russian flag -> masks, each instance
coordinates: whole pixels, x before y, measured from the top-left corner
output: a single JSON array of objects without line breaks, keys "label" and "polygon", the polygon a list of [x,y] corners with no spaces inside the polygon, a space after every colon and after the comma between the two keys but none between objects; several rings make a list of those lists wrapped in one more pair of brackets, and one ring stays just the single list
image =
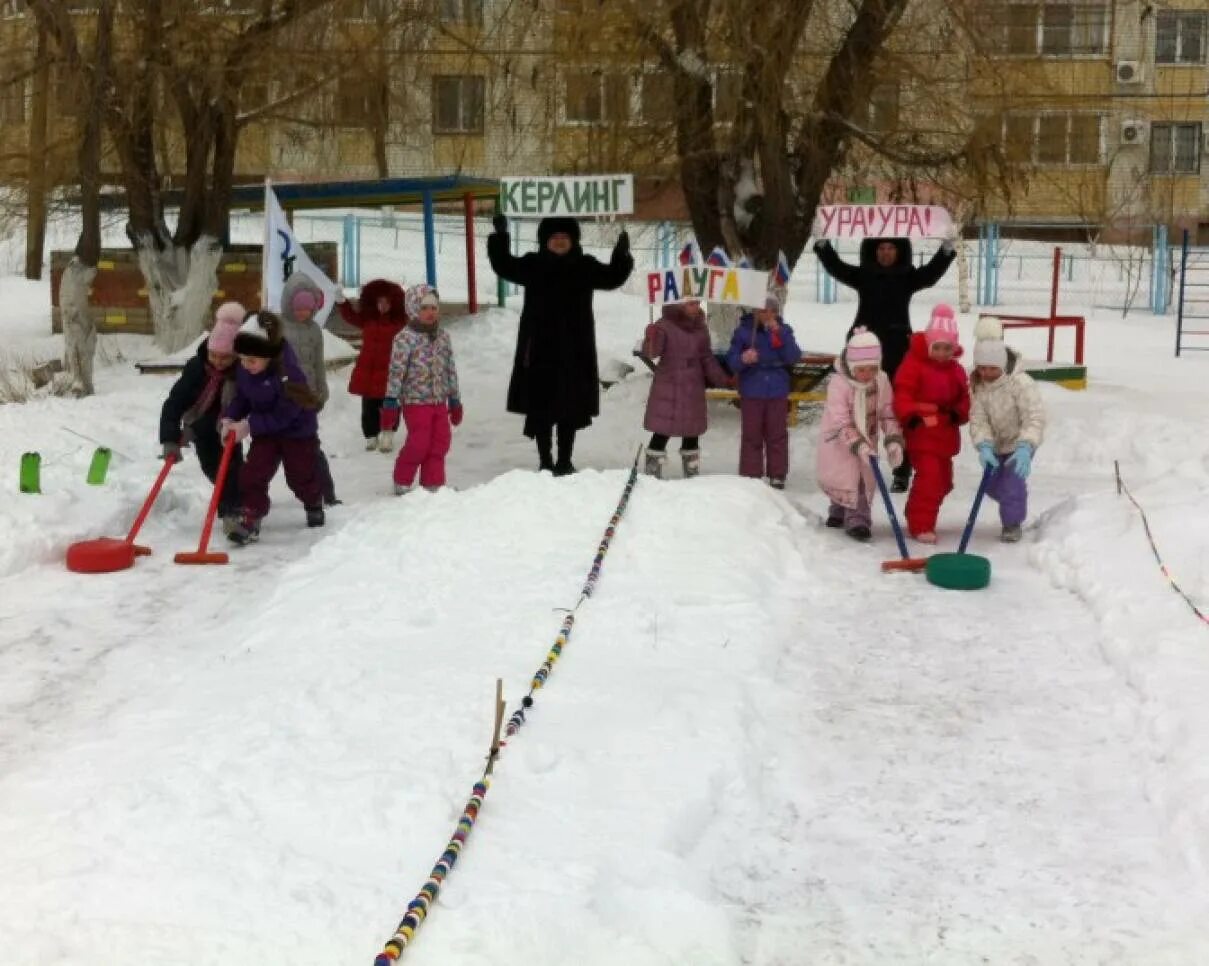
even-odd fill
[{"label": "russian flag", "polygon": [[678,258],[680,265],[688,265],[700,262],[700,250],[694,238],[685,246],[679,254]]},{"label": "russian flag", "polygon": [[787,286],[790,278],[791,273],[789,264],[784,252],[779,250],[778,255],[777,264],[773,271],[773,277],[775,284],[782,287]]},{"label": "russian flag", "polygon": [[720,246],[716,246],[710,253],[706,259],[706,263],[711,265],[729,267],[731,262],[726,252]]},{"label": "russian flag", "polygon": [[740,269],[750,269],[752,265],[750,260],[746,254],[743,254],[737,264],[736,267]]}]

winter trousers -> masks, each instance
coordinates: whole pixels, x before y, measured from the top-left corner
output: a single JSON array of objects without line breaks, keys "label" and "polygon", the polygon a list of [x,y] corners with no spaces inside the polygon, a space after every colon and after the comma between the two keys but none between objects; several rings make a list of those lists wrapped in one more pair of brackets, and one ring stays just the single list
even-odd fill
[{"label": "winter trousers", "polygon": [[915,473],[908,496],[905,513],[908,529],[912,536],[935,531],[940,508],[944,498],[953,489],[953,458],[929,453],[916,453],[913,460]]},{"label": "winter trousers", "polygon": [[859,481],[858,496],[858,505],[854,508],[846,507],[833,501],[830,505],[828,513],[829,519],[839,519],[843,521],[843,528],[847,531],[859,526],[869,528],[871,524],[871,510],[868,496],[863,478]]},{"label": "winter trousers", "polygon": [[396,459],[392,480],[397,484],[410,487],[415,481],[418,471],[420,485],[426,487],[439,487],[446,484],[445,460],[451,446],[452,434],[448,407],[445,403],[406,405],[402,406],[402,419],[407,431],[406,439]]},{"label": "winter trousers", "polygon": [[999,511],[1001,523],[1005,527],[1022,525],[1027,515],[1028,488],[1026,480],[1020,478],[1006,463],[1008,456],[998,455],[999,467],[993,472],[986,492],[987,496],[999,503]]},{"label": "winter trousers", "polygon": [[[541,422],[530,416],[533,421],[531,426],[538,451],[540,464],[543,468],[553,465],[554,424],[547,422]],[[572,459],[577,430],[566,424],[560,422],[557,426],[557,462],[565,466],[570,464]]]},{"label": "winter trousers", "polygon": [[[243,446],[237,443],[233,451],[222,493],[219,500],[218,515],[225,517],[234,513],[240,508],[240,471],[243,464]],[[205,475],[212,483],[216,481],[223,448],[218,432],[211,433],[197,432],[192,442],[199,463]]]},{"label": "winter trousers", "polygon": [[334,483],[327,457],[321,449],[321,445],[317,443],[316,447],[317,463],[317,471],[321,484],[324,504],[333,505],[337,502]]},{"label": "winter trousers", "polygon": [[[670,438],[669,436],[657,433],[653,433],[647,448],[652,451],[659,452],[665,452]],[[699,437],[695,436],[685,436],[681,438],[681,450],[691,452],[699,450]]]},{"label": "winter trousers", "polygon": [[741,398],[741,436],[739,474],[746,477],[777,479],[783,480],[787,477],[789,466],[788,403],[786,397],[771,399]]},{"label": "winter trousers", "polygon": [[361,422],[362,434],[365,439],[377,436],[381,430],[381,409],[383,398],[362,397],[361,410]]},{"label": "winter trousers", "polygon": [[287,485],[306,508],[320,508],[323,502],[322,481],[319,474],[318,443],[317,436],[299,439],[268,436],[253,438],[240,478],[240,492],[242,508],[245,515],[257,520],[266,516],[270,510],[269,485],[279,466],[283,466]]}]

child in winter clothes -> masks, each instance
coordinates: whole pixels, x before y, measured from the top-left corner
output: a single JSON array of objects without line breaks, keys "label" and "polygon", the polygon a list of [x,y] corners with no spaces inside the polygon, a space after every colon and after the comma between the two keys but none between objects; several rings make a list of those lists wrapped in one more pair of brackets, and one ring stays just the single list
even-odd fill
[{"label": "child in winter clothes", "polygon": [[664,305],[661,319],[647,327],[643,344],[646,357],[658,360],[645,411],[644,427],[653,434],[645,456],[645,473],[661,479],[667,456],[666,449],[670,436],[682,437],[681,456],[684,476],[688,478],[698,475],[700,466],[699,438],[706,430],[708,423],[705,390],[707,385],[719,387],[730,385],[731,381],[712,353],[709,333],[700,301]]},{"label": "child in winter clothes", "polygon": [[407,437],[396,460],[393,477],[397,496],[412,489],[418,471],[421,486],[434,491],[446,483],[445,459],[451,444],[451,427],[460,425],[463,415],[451,342],[448,333],[439,327],[439,296],[434,288],[420,283],[407,291],[406,304],[410,325],[396,336],[392,350],[384,410],[397,412],[401,403]]},{"label": "child in winter clothes", "polygon": [[878,337],[858,326],[837,362],[835,376],[829,380],[817,454],[819,484],[831,501],[826,523],[827,527],[842,528],[853,539],[865,541],[871,538],[870,499],[876,488],[869,457],[876,455],[879,435],[883,434],[888,460],[893,469],[902,463],[904,451],[900,428],[893,411],[893,391],[888,376],[881,370],[882,350]]},{"label": "child in winter clothes", "polygon": [[[223,448],[223,439],[219,433],[219,421],[224,409],[234,397],[238,364],[234,342],[246,313],[239,303],[229,302],[217,308],[214,324],[207,338],[199,345],[196,355],[187,362],[162,407],[159,434],[164,458],[182,459],[182,447],[192,444],[203,472],[211,482],[215,482]],[[237,445],[233,451],[217,512],[225,521],[236,513],[239,503],[239,473],[243,458],[242,446]]]},{"label": "child in winter clothes", "polygon": [[987,319],[979,322],[975,335],[970,434],[981,464],[993,472],[986,494],[998,502],[1004,542],[1018,542],[1021,537],[1021,527],[1027,515],[1027,478],[1030,474],[1032,457],[1042,440],[1045,427],[1045,414],[1039,391],[1033,380],[1022,368],[1019,354],[1005,345],[999,320]]},{"label": "child in winter clothes", "polygon": [[231,540],[242,545],[258,537],[261,522],[270,509],[269,485],[279,466],[284,465],[286,482],[305,508],[308,527],[323,526],[322,483],[318,470],[317,398],[310,389],[291,348],[284,342],[281,319],[267,310],[251,313],[234,341],[234,349],[241,359],[236,378],[236,395],[227,409],[220,429],[224,437],[232,430],[238,439],[253,437],[240,481],[241,517],[228,533]]},{"label": "child in winter clothes", "polygon": [[789,466],[788,421],[788,396],[791,386],[790,367],[800,361],[801,355],[791,327],[780,317],[781,305],[779,297],[769,292],[762,308],[753,313],[744,313],[733,335],[728,357],[729,367],[737,376],[741,407],[741,434],[740,475],[757,478],[767,477],[772,488],[784,489]]},{"label": "child in winter clothes", "polygon": [[361,424],[366,450],[390,451],[393,447],[394,432],[381,425],[381,408],[385,397],[393,341],[406,324],[405,295],[402,286],[384,279],[374,279],[362,287],[357,309],[353,307],[341,294],[336,297],[336,306],[345,322],[361,330],[362,345],[350,379],[349,392],[362,397]]},{"label": "child in winter clothes", "polygon": [[937,518],[942,501],[952,489],[952,460],[960,450],[959,427],[969,421],[970,399],[967,375],[957,360],[962,354],[956,322],[952,308],[944,304],[934,307],[926,332],[911,335],[908,352],[896,374],[894,382],[894,412],[905,430],[907,455],[915,471],[906,506],[906,519],[910,534],[922,543],[935,543]]},{"label": "child in winter clothes", "polygon": [[[329,396],[324,351],[323,330],[314,317],[325,302],[322,289],[303,272],[296,271],[283,284],[281,299],[284,339],[290,344],[309,385],[317,398],[319,411],[325,406]],[[324,503],[330,506],[340,503],[336,496],[329,463],[320,446],[318,450],[319,468],[324,490]]]}]

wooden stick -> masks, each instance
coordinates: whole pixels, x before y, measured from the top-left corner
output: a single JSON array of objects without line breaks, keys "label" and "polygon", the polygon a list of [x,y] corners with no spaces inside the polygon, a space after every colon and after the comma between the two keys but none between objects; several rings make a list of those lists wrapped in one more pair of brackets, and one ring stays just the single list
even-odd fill
[{"label": "wooden stick", "polygon": [[494,730],[486,770],[487,775],[492,775],[495,762],[499,755],[500,749],[500,736],[502,724],[506,709],[502,688],[502,679],[497,678],[496,689]]}]

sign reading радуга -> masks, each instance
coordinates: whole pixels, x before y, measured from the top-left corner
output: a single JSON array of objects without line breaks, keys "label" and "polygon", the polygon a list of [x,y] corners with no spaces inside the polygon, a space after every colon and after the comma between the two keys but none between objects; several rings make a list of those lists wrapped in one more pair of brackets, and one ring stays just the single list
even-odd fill
[{"label": "sign reading \u0440\u0430\u0434\u0443\u0433\u0430", "polygon": [[628,215],[634,212],[633,175],[626,175],[503,178],[500,182],[501,214],[511,217],[588,216]]},{"label": "sign reading \u0440\u0430\u0434\u0443\u0433\u0430", "polygon": [[768,272],[707,264],[682,266],[678,268],[647,273],[647,296],[649,305],[654,305],[691,300],[756,307],[763,306],[768,286]]}]

